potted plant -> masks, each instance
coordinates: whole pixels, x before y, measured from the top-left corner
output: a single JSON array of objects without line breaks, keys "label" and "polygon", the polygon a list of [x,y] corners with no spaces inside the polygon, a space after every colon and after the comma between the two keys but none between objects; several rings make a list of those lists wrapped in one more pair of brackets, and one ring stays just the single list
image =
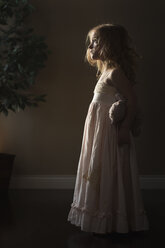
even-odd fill
[{"label": "potted plant", "polygon": [[[45,94],[39,95],[32,93],[32,87],[35,83],[35,80],[39,70],[44,67],[49,52],[43,36],[36,35],[33,28],[27,27],[25,23],[26,18],[30,15],[35,8],[26,0],[14,0],[10,1],[6,0],[0,0],[0,71],[0,112],[7,116],[10,111],[18,112],[20,109],[24,110],[26,106],[33,107],[38,106],[38,102],[45,102]],[[12,165],[15,157],[13,154],[6,154],[0,153],[0,189],[8,189],[12,169]]]}]

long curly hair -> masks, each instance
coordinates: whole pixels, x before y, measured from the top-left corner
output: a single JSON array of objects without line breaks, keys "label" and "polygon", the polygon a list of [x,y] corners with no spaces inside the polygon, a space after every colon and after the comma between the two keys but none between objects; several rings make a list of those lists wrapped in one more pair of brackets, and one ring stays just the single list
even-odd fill
[{"label": "long curly hair", "polygon": [[99,78],[104,70],[104,64],[102,60],[95,60],[91,58],[88,46],[91,40],[91,35],[94,34],[97,39],[98,43],[100,46],[100,54],[109,67],[107,68],[121,68],[127,77],[133,85],[137,83],[136,78],[136,73],[137,61],[143,57],[137,53],[135,45],[134,45],[131,37],[126,29],[122,25],[111,23],[106,23],[108,24],[103,24],[96,26],[89,31],[87,35],[85,43],[86,43],[86,47],[85,62],[88,61],[90,65],[96,67],[97,69],[96,77]]}]

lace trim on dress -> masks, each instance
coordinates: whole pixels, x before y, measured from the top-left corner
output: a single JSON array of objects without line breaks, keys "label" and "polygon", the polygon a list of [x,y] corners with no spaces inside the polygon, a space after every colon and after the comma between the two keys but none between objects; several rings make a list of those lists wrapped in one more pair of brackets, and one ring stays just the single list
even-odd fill
[{"label": "lace trim on dress", "polygon": [[[98,210],[94,211],[92,209],[92,211],[90,210],[86,207],[84,207],[76,205],[76,203],[72,203],[71,206],[71,208],[75,208],[75,209],[80,211],[83,212],[90,214],[92,216],[97,216],[101,218],[106,217],[110,217],[114,215],[120,215],[126,218],[127,218],[127,215],[123,213],[122,213],[119,211],[113,212],[115,213],[109,212],[101,212]],[[143,209],[141,210],[140,210],[138,214],[136,214],[137,216],[142,215],[146,215],[146,211]]]},{"label": "lace trim on dress", "polygon": [[92,184],[96,191],[98,190],[99,186],[99,182],[101,169],[101,165],[99,166],[97,167],[99,168],[96,168],[89,172],[90,175],[88,175],[88,171],[83,175],[83,179],[87,182],[88,180],[91,184],[92,182]]}]

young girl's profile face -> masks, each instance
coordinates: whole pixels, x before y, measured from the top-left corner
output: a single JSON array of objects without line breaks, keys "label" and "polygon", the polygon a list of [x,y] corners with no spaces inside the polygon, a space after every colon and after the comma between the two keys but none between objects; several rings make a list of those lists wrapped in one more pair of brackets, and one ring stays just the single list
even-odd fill
[{"label": "young girl's profile face", "polygon": [[95,32],[92,32],[91,36],[90,37],[90,43],[88,47],[90,54],[91,58],[94,60],[101,59],[100,56],[99,52],[100,50],[100,46],[98,41],[98,37],[97,39]]}]

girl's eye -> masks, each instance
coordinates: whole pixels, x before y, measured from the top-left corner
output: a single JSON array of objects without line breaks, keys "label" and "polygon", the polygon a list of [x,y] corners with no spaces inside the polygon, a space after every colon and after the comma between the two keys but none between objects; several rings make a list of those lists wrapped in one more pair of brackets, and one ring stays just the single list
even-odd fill
[{"label": "girl's eye", "polygon": [[98,45],[98,41],[95,37],[94,40],[93,38],[89,45],[89,47],[92,46],[92,47],[96,47]]},{"label": "girl's eye", "polygon": [[95,38],[91,41],[96,42],[97,42],[97,39]]},{"label": "girl's eye", "polygon": [[98,45],[98,42],[95,38],[92,42],[94,46]]}]

